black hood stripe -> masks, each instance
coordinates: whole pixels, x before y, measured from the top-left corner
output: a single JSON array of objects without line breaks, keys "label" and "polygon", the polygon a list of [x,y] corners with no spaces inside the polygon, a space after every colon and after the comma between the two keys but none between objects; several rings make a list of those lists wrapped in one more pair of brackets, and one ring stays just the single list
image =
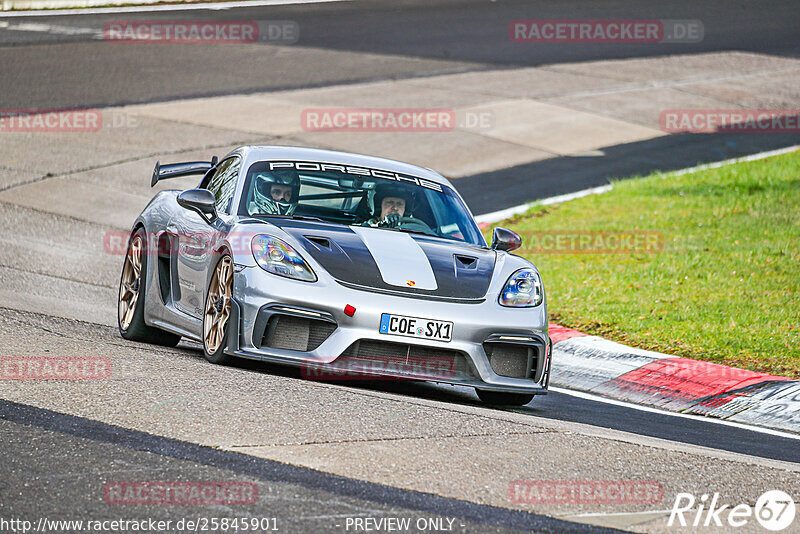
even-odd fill
[{"label": "black hood stripe", "polygon": [[369,249],[356,232],[347,226],[318,222],[287,219],[275,219],[269,221],[292,235],[317,262],[325,268],[330,275],[342,282],[352,285],[395,293],[402,293],[462,299],[481,299],[485,297],[494,269],[496,256],[494,251],[446,240],[418,235],[411,236],[425,254],[433,271],[437,286],[436,290],[425,290],[388,284],[384,281],[377,264]]}]

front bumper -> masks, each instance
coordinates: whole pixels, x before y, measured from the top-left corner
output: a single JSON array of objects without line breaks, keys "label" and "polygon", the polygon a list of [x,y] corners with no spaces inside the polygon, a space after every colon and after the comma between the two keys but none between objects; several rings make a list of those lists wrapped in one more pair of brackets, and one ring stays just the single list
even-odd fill
[{"label": "front bumper", "polygon": [[[544,307],[515,309],[502,307],[492,298],[476,305],[389,295],[348,288],[331,279],[322,279],[314,283],[301,282],[272,275],[258,267],[239,267],[235,273],[232,311],[226,353],[235,356],[298,366],[308,369],[346,368],[356,373],[361,369],[363,374],[432,381],[469,386],[484,390],[515,393],[546,394],[549,381],[550,344]],[[329,325],[332,332],[317,346],[309,350],[293,350],[263,346],[262,341],[274,315],[320,320]],[[449,321],[454,324],[451,342],[428,340],[378,333],[381,313],[387,313]],[[499,346],[528,346],[529,362],[526,377],[501,376],[495,370],[486,351]],[[389,365],[363,365],[363,357],[354,366],[352,356],[362,356],[361,343],[365,346],[407,346],[406,365],[390,360]],[[442,354],[452,354],[465,363],[454,366],[452,373],[409,373],[408,358],[417,353],[415,364],[426,358],[438,358]],[[356,310],[351,318],[343,312],[347,304]]]}]

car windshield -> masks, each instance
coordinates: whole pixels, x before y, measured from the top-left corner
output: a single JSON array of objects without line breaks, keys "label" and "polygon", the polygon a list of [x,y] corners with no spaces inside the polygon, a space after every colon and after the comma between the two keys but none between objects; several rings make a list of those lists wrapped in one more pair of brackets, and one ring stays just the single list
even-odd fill
[{"label": "car windshield", "polygon": [[310,162],[278,162],[266,161],[252,164],[247,171],[239,214],[249,216],[291,216],[297,218],[313,218],[328,222],[353,226],[368,226],[396,231],[424,234],[481,246],[487,246],[483,236],[462,201],[450,187],[417,177],[380,170]]}]

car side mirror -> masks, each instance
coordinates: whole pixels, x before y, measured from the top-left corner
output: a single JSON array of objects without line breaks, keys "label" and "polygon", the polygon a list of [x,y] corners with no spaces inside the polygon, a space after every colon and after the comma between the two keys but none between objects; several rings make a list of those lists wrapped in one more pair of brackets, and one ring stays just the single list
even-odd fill
[{"label": "car side mirror", "polygon": [[522,238],[517,233],[502,227],[494,228],[491,248],[497,250],[505,251],[509,252],[520,248],[522,244]]},{"label": "car side mirror", "polygon": [[179,194],[177,201],[179,205],[187,209],[197,212],[209,225],[217,216],[215,205],[216,200],[213,193],[206,189],[190,189]]}]

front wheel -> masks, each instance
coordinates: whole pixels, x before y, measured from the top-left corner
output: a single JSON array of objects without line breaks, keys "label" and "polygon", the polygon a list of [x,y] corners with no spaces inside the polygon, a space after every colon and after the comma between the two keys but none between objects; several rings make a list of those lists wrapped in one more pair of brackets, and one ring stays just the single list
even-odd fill
[{"label": "front wheel", "polygon": [[476,389],[476,392],[481,401],[489,405],[506,406],[522,406],[526,405],[532,401],[535,395],[531,394],[509,393],[491,391]]},{"label": "front wheel", "polygon": [[231,357],[223,353],[227,342],[227,327],[230,316],[233,281],[233,263],[230,255],[225,254],[221,257],[216,266],[208,288],[203,319],[203,340],[204,354],[207,360],[213,363],[220,364],[230,363]]}]

